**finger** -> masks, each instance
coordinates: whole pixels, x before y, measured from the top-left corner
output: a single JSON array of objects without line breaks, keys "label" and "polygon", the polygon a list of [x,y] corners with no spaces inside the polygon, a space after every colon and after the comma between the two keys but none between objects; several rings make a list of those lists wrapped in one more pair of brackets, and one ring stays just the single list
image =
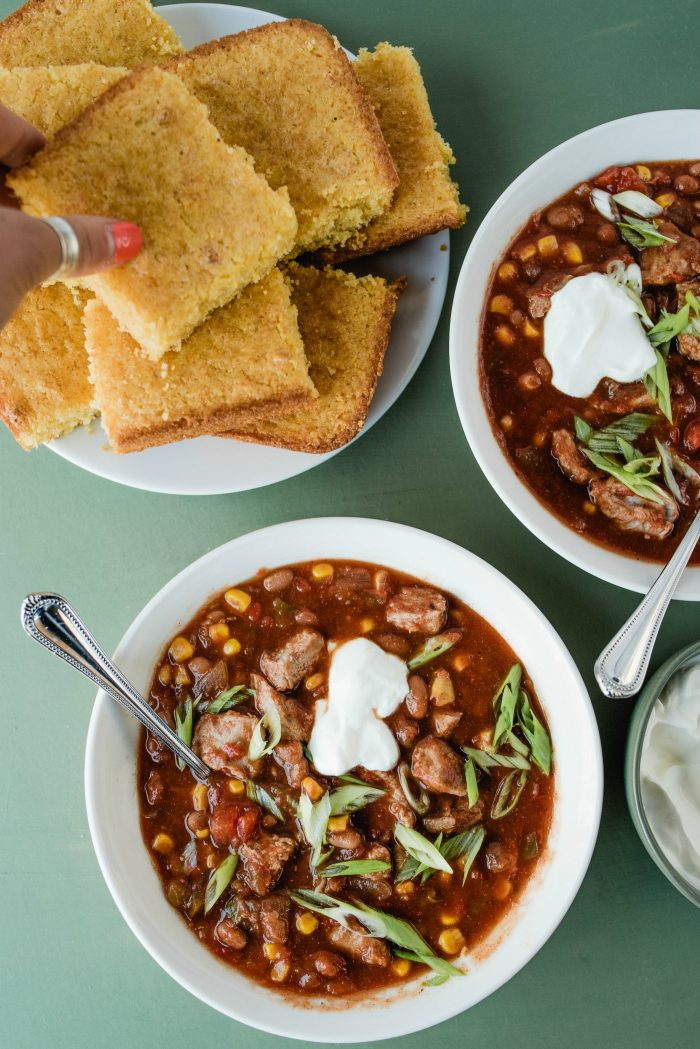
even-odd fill
[{"label": "finger", "polygon": [[35,153],[42,149],[46,143],[46,138],[39,130],[5,106],[0,105],[0,162],[10,167],[17,167]]},{"label": "finger", "polygon": [[[142,237],[138,226],[131,223],[114,221],[94,216],[68,216],[67,220],[77,236],[79,245],[78,263],[67,276],[81,276],[97,272],[134,258],[140,252],[142,245]],[[41,223],[52,235],[58,241],[57,234],[45,223]]]}]

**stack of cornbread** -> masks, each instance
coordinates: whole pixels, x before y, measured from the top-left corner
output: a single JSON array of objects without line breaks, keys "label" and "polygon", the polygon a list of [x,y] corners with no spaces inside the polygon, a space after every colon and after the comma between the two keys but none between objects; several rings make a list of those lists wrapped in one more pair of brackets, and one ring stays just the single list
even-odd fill
[{"label": "stack of cornbread", "polygon": [[402,284],[331,267],[464,222],[466,213],[448,171],[453,154],[436,131],[419,68],[409,49],[382,44],[351,62],[325,28],[299,20],[272,23],[183,53],[176,35],[144,0],[32,0],[0,25],[0,99],[47,135],[47,147],[6,179],[26,212],[35,215],[99,214],[139,224],[144,248],[135,260],[97,275],[35,289],[0,334],[0,414],[22,447],[30,449],[100,415],[112,448],[121,454],[207,433],[319,454],[342,446],[362,428],[382,365]]}]

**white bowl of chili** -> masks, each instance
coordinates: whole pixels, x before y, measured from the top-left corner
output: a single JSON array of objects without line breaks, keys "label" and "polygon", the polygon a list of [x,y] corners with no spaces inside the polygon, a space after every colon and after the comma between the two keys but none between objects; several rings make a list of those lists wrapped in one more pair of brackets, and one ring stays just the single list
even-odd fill
[{"label": "white bowl of chili", "polygon": [[[644,113],[612,121],[571,138],[537,160],[520,175],[495,202],[475,234],[461,268],[453,302],[450,335],[450,355],[453,390],[463,429],[475,458],[495,491],[514,515],[542,541],[573,564],[603,580],[639,592],[647,591],[671,550],[654,555],[652,544],[639,543],[627,554],[585,537],[585,513],[579,513],[580,531],[566,523],[568,511],[557,514],[541,500],[507,458],[503,434],[496,435],[486,403],[481,345],[487,295],[495,270],[514,238],[531,217],[572,188],[612,166],[700,155],[700,109]],[[700,566],[688,567],[674,596],[688,600],[700,600]]]},{"label": "white bowl of chili", "polygon": [[223,963],[197,939],[165,897],[141,835],[136,780],[139,727],[102,692],[98,693],[90,724],[86,749],[85,784],[89,825],[99,864],[115,903],[135,935],[161,967],[193,995],[229,1017],[271,1033],[322,1043],[360,1042],[412,1033],[462,1012],[503,985],[544,945],[568,910],[586,872],[595,843],[601,810],[603,779],[601,752],[596,720],[581,677],[557,633],[529,599],[492,566],[446,540],[412,528],[383,521],[349,518],[292,521],[246,535],[206,554],[167,583],[134,620],[116,650],[115,659],[137,688],[146,693],[165,641],[181,629],[215,592],[254,575],[261,566],[325,559],[367,561],[418,576],[428,584],[450,592],[484,618],[523,661],[547,720],[553,744],[554,800],[548,842],[520,896],[477,949],[458,960],[467,973],[436,987],[422,988],[423,977],[357,1001],[302,999],[276,994]]}]

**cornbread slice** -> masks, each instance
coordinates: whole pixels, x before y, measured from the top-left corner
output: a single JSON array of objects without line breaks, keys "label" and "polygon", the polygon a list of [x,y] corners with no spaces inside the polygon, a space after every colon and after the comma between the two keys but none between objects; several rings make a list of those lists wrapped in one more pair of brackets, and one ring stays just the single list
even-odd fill
[{"label": "cornbread slice", "polygon": [[170,350],[179,349],[182,341],[216,308],[231,300],[245,286],[264,277],[293,246],[297,223],[286,192],[272,190],[243,149],[226,145],[208,119],[205,106],[194,98],[178,77],[157,67],[143,66],[117,82],[71,124],[64,128],[28,163],[7,178],[28,212],[37,215],[86,213],[113,216],[139,224],[145,247],[131,263],[80,280],[100,297],[120,324],[154,361]]},{"label": "cornbread slice", "polygon": [[339,43],[321,26],[299,19],[269,24],[204,45],[167,64],[209,109],[210,117],[227,143],[243,146],[252,156],[258,169],[275,189],[286,185],[299,222],[296,253],[326,244],[342,243],[350,233],[387,209],[398,183],[396,171],[375,116]]},{"label": "cornbread slice", "polygon": [[93,299],[84,312],[86,339],[95,394],[112,448],[121,454],[229,428],[239,419],[250,419],[269,412],[307,403],[317,395],[308,374],[307,363],[297,324],[297,312],[291,302],[289,285],[278,268],[257,284],[247,287],[236,300],[219,309],[189,337],[179,353],[170,353],[157,363],[144,358],[131,338],[119,328],[104,305]]},{"label": "cornbread slice", "polygon": [[309,373],[319,393],[318,399],[304,411],[237,425],[227,436],[246,441],[313,453],[324,453],[340,447],[352,439],[362,428],[381,371],[396,306],[406,281],[400,280],[389,284],[382,278],[371,276],[359,278],[340,270],[322,269],[292,263],[285,269],[293,284],[292,300],[298,309],[299,326],[309,363]]},{"label": "cornbread slice", "polygon": [[109,66],[134,66],[144,61],[161,59],[182,52],[182,47],[176,33],[154,10],[148,0],[30,0],[0,23],[0,65],[5,67],[67,65],[92,61]]},{"label": "cornbread slice", "polygon": [[12,69],[0,69],[0,102],[11,109],[37,128],[47,137],[53,136],[59,129],[73,120],[109,87],[129,72],[125,67],[108,67],[90,62],[76,65],[37,67],[16,67]]},{"label": "cornbread slice", "polygon": [[80,424],[89,422],[96,413],[93,390],[89,379],[82,321],[85,296],[58,283],[48,287],[39,287],[30,293],[0,333],[0,415],[22,448],[29,450],[41,443],[57,438]]},{"label": "cornbread slice", "polygon": [[452,151],[436,129],[419,65],[409,48],[380,43],[374,52],[362,49],[353,65],[361,85],[373,105],[399,174],[399,186],[390,209],[349,238],[339,250],[322,253],[325,260],[337,262],[356,256],[371,254],[446,228],[458,228],[465,223],[467,209],[459,200],[458,186],[450,178],[449,165],[456,161]]}]

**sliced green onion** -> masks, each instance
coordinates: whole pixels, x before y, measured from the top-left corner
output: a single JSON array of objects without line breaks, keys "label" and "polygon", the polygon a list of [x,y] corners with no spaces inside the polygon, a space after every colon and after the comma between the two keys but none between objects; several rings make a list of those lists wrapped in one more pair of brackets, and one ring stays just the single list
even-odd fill
[{"label": "sliced green onion", "polygon": [[[632,491],[635,495],[663,505],[665,493],[661,487],[648,479],[659,471],[659,463],[658,457],[646,457],[636,461],[637,465],[628,463],[624,464],[615,461],[609,456],[584,448],[582,450],[589,460],[598,468],[609,474]],[[640,472],[640,466],[644,472]]]},{"label": "sliced green onion", "polygon": [[690,303],[686,303],[676,314],[665,310],[661,310],[661,318],[650,330],[647,334],[654,347],[662,347],[670,343],[672,339],[683,333],[690,324]]},{"label": "sliced green onion", "polygon": [[429,795],[422,787],[420,792],[417,796],[411,788],[409,781],[410,770],[405,762],[401,762],[397,770],[399,782],[404,795],[409,805],[417,814],[422,815],[428,812],[431,802]]},{"label": "sliced green onion", "polygon": [[517,715],[521,730],[530,747],[532,761],[548,776],[551,769],[551,755],[552,751],[550,737],[546,730],[535,714],[530,703],[527,693],[521,689],[519,697]]},{"label": "sliced green onion", "polygon": [[330,851],[324,855],[322,850],[325,843],[329,819],[331,815],[331,806],[330,797],[327,792],[314,804],[305,792],[302,792],[299,801],[297,811],[302,830],[312,850],[310,861],[312,867],[317,868],[330,855]]},{"label": "sliced green onion", "polygon": [[390,941],[400,948],[431,957],[436,957],[428,944],[411,924],[394,916],[370,907],[364,903],[352,904],[312,890],[299,889],[288,893],[290,897],[298,905],[315,912],[323,914],[353,932],[347,920],[351,916],[358,919],[372,936]]},{"label": "sliced green onion", "polygon": [[464,768],[468,802],[470,807],[474,807],[477,803],[479,798],[479,791],[474,762],[471,757],[467,757]]},{"label": "sliced green onion", "polygon": [[621,221],[617,221],[617,226],[622,237],[633,246],[639,249],[658,246],[666,242],[671,243],[676,243],[675,239],[661,234],[656,225],[652,222],[636,218],[626,214]]},{"label": "sliced green onion", "polygon": [[667,486],[672,495],[680,502],[685,502],[673,472],[673,465],[668,445],[655,438],[655,443],[660,457],[662,473]]},{"label": "sliced green onion", "polygon": [[493,708],[496,721],[492,746],[494,752],[499,748],[513,727],[516,700],[522,677],[522,670],[520,664],[516,663],[510,669],[504,680],[493,699]]},{"label": "sliced green onion", "polygon": [[452,868],[436,846],[425,837],[417,831],[402,824],[396,824],[394,830],[394,836],[397,842],[404,848],[407,853],[425,867],[446,872],[452,874]]},{"label": "sliced green onion", "polygon": [[356,812],[384,795],[385,790],[364,784],[357,783],[344,786],[336,789],[330,795],[331,815],[338,815]]},{"label": "sliced green onion", "polygon": [[464,858],[462,885],[466,883],[467,876],[485,839],[485,829],[480,825],[476,825],[448,839],[440,845],[440,850],[447,860],[461,856]]},{"label": "sliced green onion", "polygon": [[514,770],[506,775],[499,784],[492,804],[491,815],[492,819],[500,819],[509,814],[516,806],[526,782],[527,778],[527,772]]},{"label": "sliced green onion", "polygon": [[246,783],[246,793],[249,798],[256,802],[279,820],[283,822],[284,816],[277,803],[267,790],[253,781],[249,779]]},{"label": "sliced green onion", "polygon": [[524,859],[529,860],[533,859],[538,855],[539,849],[539,843],[537,834],[534,832],[530,832],[523,837],[521,845],[521,854]]},{"label": "sliced green onion", "polygon": [[511,731],[508,736],[506,741],[516,753],[525,758],[529,758],[529,747],[522,741]]},{"label": "sliced green onion", "polygon": [[437,974],[426,982],[422,986],[437,986],[443,984],[452,976],[465,974],[461,970],[446,960],[436,955],[428,955],[397,948],[393,951],[395,956],[417,963],[428,966]]},{"label": "sliced green onion", "polygon": [[204,704],[198,704],[198,711],[201,713],[216,714],[228,711],[247,699],[255,696],[255,691],[241,684],[232,687],[221,693],[214,699]]},{"label": "sliced green onion", "polygon": [[[174,716],[176,733],[179,739],[187,746],[191,746],[193,732],[193,715],[194,705],[192,699],[188,697],[187,699],[179,703],[175,709]],[[176,763],[179,771],[184,771],[186,767],[184,760],[176,756]]]},{"label": "sliced green onion", "polygon": [[391,865],[384,861],[368,859],[341,861],[336,863],[327,865],[323,870],[323,876],[326,878],[350,876],[360,876],[391,870]]},{"label": "sliced green onion", "polygon": [[230,855],[216,868],[211,873],[206,887],[204,901],[204,914],[208,913],[229,885],[237,866],[239,856],[235,853]]},{"label": "sliced green onion", "polygon": [[249,760],[255,761],[271,753],[280,741],[281,737],[281,721],[279,713],[276,707],[270,706],[263,716],[257,723],[251,737],[247,755]]},{"label": "sliced green onion", "polygon": [[447,652],[461,639],[462,635],[460,631],[454,630],[449,630],[441,634],[428,638],[421,647],[407,663],[408,669],[415,670]]},{"label": "sliced green onion", "polygon": [[[496,767],[500,767],[529,770],[531,766],[529,761],[520,753],[510,755],[469,747],[465,745],[460,748],[474,764],[483,771],[488,772]],[[506,741],[510,743],[510,738]]]},{"label": "sliced green onion", "polygon": [[350,774],[344,774],[338,777],[341,782],[346,783],[353,784],[365,787],[368,785],[367,782],[361,779]]},{"label": "sliced green onion", "polygon": [[628,190],[619,193],[613,194],[613,200],[620,206],[626,210],[644,219],[650,219],[659,215],[663,212],[663,208],[654,200],[645,194],[634,190]]},{"label": "sliced green onion", "polygon": [[617,420],[597,432],[582,419],[574,416],[574,425],[577,438],[585,444],[592,450],[600,453],[619,454],[619,438],[631,442],[636,437],[644,433],[658,421],[658,417],[647,413],[634,412],[627,415]]}]

